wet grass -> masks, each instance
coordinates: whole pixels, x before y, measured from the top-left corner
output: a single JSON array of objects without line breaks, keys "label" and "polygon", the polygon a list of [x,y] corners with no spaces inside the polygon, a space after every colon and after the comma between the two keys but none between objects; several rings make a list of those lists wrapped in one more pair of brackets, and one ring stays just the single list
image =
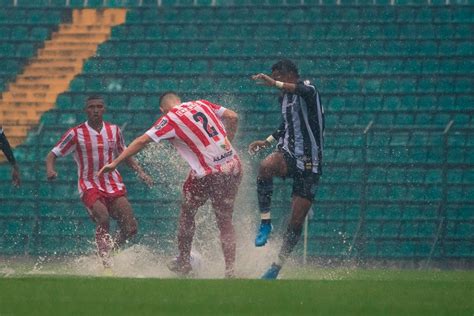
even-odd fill
[{"label": "wet grass", "polygon": [[474,271],[415,271],[409,270],[309,269],[286,270],[283,276],[288,279],[274,281],[248,280],[141,279],[137,278],[116,278],[57,276],[34,276],[29,275],[0,278],[0,315],[34,314],[39,315],[93,314],[104,315],[474,315]]}]

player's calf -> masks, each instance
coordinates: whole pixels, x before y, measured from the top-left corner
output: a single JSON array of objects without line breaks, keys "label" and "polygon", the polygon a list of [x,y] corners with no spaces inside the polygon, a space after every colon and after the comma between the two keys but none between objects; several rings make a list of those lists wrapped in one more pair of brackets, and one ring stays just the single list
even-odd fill
[{"label": "player's calf", "polygon": [[261,217],[261,221],[255,241],[255,246],[258,247],[264,246],[266,244],[272,230],[270,210],[271,206],[271,201],[273,190],[273,181],[271,177],[267,178],[259,177],[257,180],[257,192],[259,208]]},{"label": "player's calf", "polygon": [[105,268],[109,268],[113,265],[112,261],[110,257],[110,251],[112,250],[114,242],[108,231],[108,225],[97,225],[96,229],[95,240],[96,238],[97,253],[102,263]]},{"label": "player's calf", "polygon": [[120,229],[119,230],[114,237],[114,250],[117,250],[123,246],[128,242],[137,234],[138,230],[138,226],[137,222],[135,218],[131,218],[125,223],[119,224]]}]

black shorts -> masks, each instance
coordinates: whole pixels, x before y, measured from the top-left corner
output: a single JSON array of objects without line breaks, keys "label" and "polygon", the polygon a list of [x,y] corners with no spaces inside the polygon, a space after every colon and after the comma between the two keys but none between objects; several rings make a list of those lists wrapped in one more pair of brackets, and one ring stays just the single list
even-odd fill
[{"label": "black shorts", "polygon": [[315,196],[317,183],[318,184],[320,175],[312,171],[312,165],[308,166],[308,170],[302,170],[297,167],[297,160],[285,151],[281,150],[280,152],[284,155],[287,167],[287,174],[285,178],[292,177],[293,181],[292,196],[298,196],[313,201]]}]

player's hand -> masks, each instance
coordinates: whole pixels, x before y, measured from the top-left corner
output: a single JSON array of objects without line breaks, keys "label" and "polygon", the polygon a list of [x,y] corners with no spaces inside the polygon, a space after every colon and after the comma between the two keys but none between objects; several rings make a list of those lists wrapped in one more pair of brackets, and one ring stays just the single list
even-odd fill
[{"label": "player's hand", "polygon": [[57,178],[57,172],[54,170],[48,170],[47,173],[47,178],[50,182],[51,181]]},{"label": "player's hand", "polygon": [[257,84],[262,84],[268,86],[275,86],[275,80],[269,76],[265,74],[261,73],[254,75],[252,77],[253,80],[257,81]]},{"label": "player's hand", "polygon": [[20,187],[21,182],[19,169],[17,165],[15,165],[12,170],[12,183],[16,188]]},{"label": "player's hand", "polygon": [[255,154],[262,149],[268,147],[269,143],[265,140],[259,140],[252,142],[249,146],[248,151],[250,155],[254,155]]},{"label": "player's hand", "polygon": [[150,188],[152,188],[154,184],[154,182],[152,178],[149,175],[144,172],[139,172],[141,173],[138,173],[139,178]]},{"label": "player's hand", "polygon": [[101,168],[97,174],[98,177],[102,176],[105,173],[111,172],[111,171],[115,170],[117,166],[114,162],[107,164]]}]

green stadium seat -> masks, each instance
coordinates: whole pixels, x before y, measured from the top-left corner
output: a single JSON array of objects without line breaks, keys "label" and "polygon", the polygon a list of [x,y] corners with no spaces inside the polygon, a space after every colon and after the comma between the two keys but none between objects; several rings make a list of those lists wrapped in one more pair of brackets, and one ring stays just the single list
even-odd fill
[{"label": "green stadium seat", "polygon": [[[70,6],[72,7],[79,8],[84,7],[84,1],[80,0],[71,0],[70,2]],[[91,7],[94,7],[94,4],[98,5],[97,4],[97,0],[93,0],[91,3]]]},{"label": "green stadium seat", "polygon": [[13,56],[15,55],[15,45],[10,43],[3,43],[0,47],[0,56],[6,56],[4,57]]},{"label": "green stadium seat", "polygon": [[153,73],[153,72],[155,68],[155,64],[154,59],[141,59],[136,61],[136,72],[141,73]]},{"label": "green stadium seat", "polygon": [[36,27],[31,30],[31,36],[37,39],[41,40],[45,40],[49,37],[49,33],[50,33],[48,29],[44,27]]},{"label": "green stadium seat", "polygon": [[76,77],[72,82],[71,80],[70,87],[70,91],[84,91],[85,89],[85,79],[81,77]]},{"label": "green stadium seat", "polygon": [[92,222],[88,217],[85,217],[80,219],[71,219],[65,220],[61,218],[57,219],[51,218],[47,218],[39,222],[39,235],[50,236],[83,236],[88,237],[93,236],[95,230],[95,226]]},{"label": "green stadium seat", "polygon": [[0,26],[0,38],[6,40],[10,38],[10,36],[11,28],[7,26]]},{"label": "green stadium seat", "polygon": [[31,218],[25,217],[23,218],[17,218],[9,219],[1,218],[0,221],[3,227],[2,232],[9,235],[16,235],[20,238],[25,235],[31,235],[33,231],[34,222]]},{"label": "green stadium seat", "polygon": [[76,255],[81,254],[81,255],[93,253],[94,249],[95,251],[94,246],[92,246],[91,238],[84,236],[38,236],[38,243],[37,247],[33,250],[35,254],[41,255],[48,254],[52,252],[58,255]]},{"label": "green stadium seat", "polygon": [[[79,251],[93,251],[86,241],[93,239],[91,231],[83,231],[72,218],[87,218],[76,192],[75,164],[70,157],[58,166],[60,184],[42,183],[43,174],[33,167],[36,161],[41,160],[69,127],[85,120],[82,109],[86,97],[91,92],[104,94],[109,111],[106,119],[119,124],[128,123],[124,133],[129,141],[143,132],[158,116],[157,106],[160,93],[165,90],[177,90],[188,98],[205,98],[231,106],[239,112],[241,126],[237,138],[239,148],[245,148],[250,141],[270,132],[280,120],[275,91],[255,86],[248,78],[253,73],[270,71],[271,64],[283,56],[296,61],[304,78],[315,79],[325,107],[327,128],[324,172],[317,195],[320,210],[310,222],[310,253],[331,257],[343,257],[349,244],[341,242],[340,231],[349,236],[354,233],[361,213],[367,217],[367,244],[356,255],[380,258],[426,258],[438,226],[436,209],[442,198],[442,132],[423,132],[423,128],[444,128],[451,119],[455,122],[448,137],[448,163],[474,164],[474,145],[466,133],[458,133],[456,128],[474,125],[469,111],[472,101],[472,19],[465,7],[453,5],[412,6],[412,1],[403,1],[391,6],[389,0],[374,6],[371,1],[327,1],[300,6],[294,1],[272,0],[263,7],[253,0],[237,4],[233,1],[218,1],[216,6],[208,7],[210,1],[166,1],[160,9],[154,0],[143,1],[144,8],[138,8],[139,0],[126,2],[127,22],[112,29],[112,39],[100,45],[96,56],[85,63],[82,74],[71,82],[70,91],[60,95],[56,102],[57,109],[46,113],[41,120],[45,127],[39,136],[30,135],[25,145],[17,150],[27,176],[26,188],[14,192],[9,185],[0,185],[2,196],[13,196],[5,205],[8,215],[25,203],[27,209],[39,214],[39,228],[52,234],[33,237],[37,246],[31,247],[22,239],[34,233],[19,234],[17,251],[35,253]],[[0,74],[4,86],[50,35],[50,27],[61,21],[62,9],[37,7],[30,11],[13,8],[0,10]],[[174,230],[179,204],[168,203],[159,210],[161,201],[180,199],[179,186],[167,193],[149,190],[134,180],[127,186],[137,214],[144,217],[143,231],[154,235],[142,238],[149,241],[156,237],[156,226],[165,235]],[[451,227],[450,236],[461,236],[446,253],[450,256],[467,256],[469,249],[463,233],[472,227],[460,225],[473,216],[466,207],[460,210],[458,204],[469,202],[474,179],[458,169],[448,171],[448,195],[447,216],[458,221]],[[275,204],[287,203],[291,192],[291,182],[276,182]],[[368,132],[367,166],[363,165],[364,147],[363,130],[371,120],[379,132]],[[365,173],[368,181],[366,206],[361,202]],[[73,197],[74,201],[50,201],[57,193]],[[361,130],[347,133],[331,131],[360,126]],[[8,180],[9,168],[0,168],[1,179]],[[248,174],[253,174],[258,163],[257,159],[250,164]],[[388,129],[401,127],[414,129],[405,133]],[[65,221],[64,232],[58,232],[59,218]],[[90,7],[102,7],[102,0],[93,0]],[[108,7],[121,6],[120,1],[110,0]],[[71,7],[82,7],[82,1],[72,0]],[[36,0],[25,5],[35,6],[44,0]],[[53,0],[52,7],[65,5]],[[410,173],[406,171],[405,164],[411,164]],[[30,212],[22,211],[21,216],[28,216]],[[135,178],[124,173],[124,178]]]},{"label": "green stadium seat", "polygon": [[28,254],[29,250],[29,235],[11,234],[4,234],[0,239],[0,247],[3,253],[7,255],[24,255]]}]

